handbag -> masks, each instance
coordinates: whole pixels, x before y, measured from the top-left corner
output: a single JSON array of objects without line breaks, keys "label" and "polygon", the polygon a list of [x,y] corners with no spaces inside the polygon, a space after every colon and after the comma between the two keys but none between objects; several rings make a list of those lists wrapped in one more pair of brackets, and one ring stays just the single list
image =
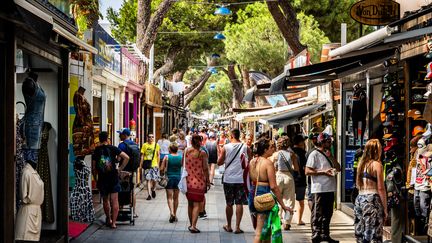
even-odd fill
[{"label": "handbag", "polygon": [[168,176],[165,174],[164,174],[160,176],[159,179],[158,183],[161,187],[165,188],[168,184],[169,180]]},{"label": "handbag", "polygon": [[187,149],[186,149],[183,156],[183,163],[180,181],[179,182],[178,187],[181,193],[185,194],[187,193],[187,177],[188,175],[185,164],[185,158],[187,154]]},{"label": "handbag", "polygon": [[153,152],[152,159],[150,160],[143,160],[143,169],[146,170],[151,168],[151,165],[155,155],[156,145],[156,141],[155,144]]},{"label": "handbag", "polygon": [[255,192],[254,201],[253,201],[255,209],[259,212],[263,212],[271,210],[276,203],[273,195],[271,192],[261,195],[257,196],[257,189],[259,184],[259,180],[261,164],[260,162],[258,171],[257,182],[255,188]]}]

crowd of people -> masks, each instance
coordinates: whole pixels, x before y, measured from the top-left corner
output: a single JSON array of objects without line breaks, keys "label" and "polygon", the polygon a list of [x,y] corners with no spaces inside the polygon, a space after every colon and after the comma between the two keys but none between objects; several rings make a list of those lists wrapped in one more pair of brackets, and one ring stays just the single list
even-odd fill
[{"label": "crowd of people", "polygon": [[[239,129],[214,128],[183,132],[174,128],[171,135],[165,134],[156,142],[153,134],[148,134],[147,140],[141,147],[131,140],[129,129],[125,128],[118,132],[122,142],[116,147],[109,144],[107,132],[101,132],[99,136],[101,144],[93,154],[93,173],[98,175],[97,186],[102,196],[107,225],[115,229],[119,207],[116,194],[120,191],[119,178],[124,171],[130,174],[132,181],[136,181],[137,171],[143,171],[142,177],[147,183],[147,201],[156,198],[156,185],[163,177],[167,181],[164,185],[170,216],[169,223],[178,222],[177,212],[180,192],[185,193],[188,203],[189,232],[200,233],[197,224],[199,218],[206,218],[206,194],[215,184],[215,172],[217,165],[224,168],[223,175],[221,180],[226,202],[226,223],[223,227],[224,231],[239,234],[244,233],[241,227],[244,205],[248,206],[255,233],[254,242],[282,241],[282,230],[291,230],[293,215],[297,216],[298,225],[305,225],[303,219],[306,198],[311,212],[312,242],[339,242],[330,237],[330,223],[333,213],[336,188],[336,176],[340,169],[340,165],[331,154],[332,137],[325,133],[312,133],[307,137],[301,134],[290,137],[284,133],[271,138],[268,133],[264,133],[253,142],[253,136],[243,135]],[[386,216],[386,201],[384,192],[382,167],[380,161],[381,148],[378,140],[371,140],[366,145],[364,154],[358,168],[364,173],[357,173],[357,183],[360,192],[355,205],[355,235],[359,242],[382,242],[382,223]],[[299,205],[298,211],[293,211],[297,200]],[[136,200],[134,196],[132,205],[135,209]],[[310,145],[306,152],[307,140]],[[232,219],[235,212],[235,217],[234,225]]]}]

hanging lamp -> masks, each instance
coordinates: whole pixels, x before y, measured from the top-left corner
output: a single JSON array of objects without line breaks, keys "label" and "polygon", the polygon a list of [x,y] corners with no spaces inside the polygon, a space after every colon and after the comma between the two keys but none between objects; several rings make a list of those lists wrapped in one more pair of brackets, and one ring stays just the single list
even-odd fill
[{"label": "hanging lamp", "polygon": [[212,75],[214,75],[218,73],[217,69],[214,67],[209,67],[208,70]]},{"label": "hanging lamp", "polygon": [[215,53],[211,55],[211,58],[220,58],[220,55],[216,53]]},{"label": "hanging lamp", "polygon": [[213,39],[220,40],[224,40],[227,38],[221,33],[217,33],[213,38]]},{"label": "hanging lamp", "polygon": [[221,6],[217,8],[214,13],[216,15],[230,15],[231,13],[231,12],[228,8],[224,6]]}]

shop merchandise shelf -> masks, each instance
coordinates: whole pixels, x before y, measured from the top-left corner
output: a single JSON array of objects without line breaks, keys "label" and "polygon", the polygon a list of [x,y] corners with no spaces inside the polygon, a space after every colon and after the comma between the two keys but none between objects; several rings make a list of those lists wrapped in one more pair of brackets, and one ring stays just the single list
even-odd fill
[{"label": "shop merchandise shelf", "polygon": [[427,87],[422,87],[418,86],[416,87],[412,87],[413,90],[425,90],[426,88]]},{"label": "shop merchandise shelf", "polygon": [[411,104],[416,105],[424,105],[428,102],[414,102]]}]

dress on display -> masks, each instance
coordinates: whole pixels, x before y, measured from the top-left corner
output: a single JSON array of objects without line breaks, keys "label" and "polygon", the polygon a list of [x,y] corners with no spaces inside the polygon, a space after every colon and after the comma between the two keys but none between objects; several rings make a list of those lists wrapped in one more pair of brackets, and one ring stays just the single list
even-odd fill
[{"label": "dress on display", "polygon": [[25,165],[24,157],[22,149],[23,143],[23,137],[22,130],[20,129],[23,123],[23,119],[17,119],[16,128],[16,155],[15,159],[16,165],[16,186],[17,190],[16,195],[16,210],[18,210],[21,204],[20,191],[20,183],[23,169]]},{"label": "dress on display", "polygon": [[23,147],[24,159],[36,162],[38,161],[38,154],[40,147],[41,133],[44,120],[44,112],[45,108],[46,96],[44,91],[40,85],[33,79],[28,77],[23,84],[23,95],[25,100],[26,108],[25,114],[23,119],[24,121],[23,125],[24,139],[25,139]]},{"label": "dress on display", "polygon": [[73,101],[74,107],[76,114],[73,124],[73,135],[72,133],[73,141],[73,145],[74,155],[77,157],[81,157],[92,154],[94,147],[94,143],[93,124],[90,105],[84,95],[78,91],[74,93]]},{"label": "dress on display", "polygon": [[24,167],[20,184],[22,205],[19,209],[16,217],[15,234],[15,240],[28,241],[39,241],[42,224],[42,219],[41,206],[43,202],[44,198],[44,184],[36,170],[28,163]]},{"label": "dress on display", "polygon": [[44,121],[43,130],[42,128],[41,147],[39,153],[39,157],[37,170],[45,186],[44,195],[44,202],[42,205],[42,212],[43,222],[50,223],[54,223],[54,210],[53,203],[51,182],[50,165],[49,160],[48,149],[49,133],[52,127],[50,123]]},{"label": "dress on display", "polygon": [[93,222],[95,218],[94,213],[92,194],[88,182],[89,176],[91,172],[90,168],[84,165],[84,161],[79,161],[75,161],[76,164],[74,169],[76,178],[76,183],[73,189],[70,197],[70,201],[71,217],[73,221],[84,222]]}]

